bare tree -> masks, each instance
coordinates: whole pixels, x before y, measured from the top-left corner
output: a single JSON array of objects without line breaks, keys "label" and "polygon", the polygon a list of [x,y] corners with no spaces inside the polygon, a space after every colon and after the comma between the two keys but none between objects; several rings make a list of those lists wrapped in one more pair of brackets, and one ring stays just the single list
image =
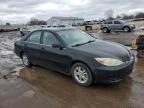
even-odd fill
[{"label": "bare tree", "polygon": [[135,18],[144,18],[144,12],[140,12],[136,14]]},{"label": "bare tree", "polygon": [[48,23],[46,21],[37,19],[35,18],[31,18],[31,19],[28,23],[28,25],[46,25]]},{"label": "bare tree", "polygon": [[133,14],[135,13],[128,15],[130,14],[125,14],[117,15],[116,19],[117,18],[121,18],[125,20],[129,19],[140,18],[144,18],[144,12],[138,12],[137,14]]},{"label": "bare tree", "polygon": [[8,22],[7,21],[6,26],[10,26],[12,25]]}]

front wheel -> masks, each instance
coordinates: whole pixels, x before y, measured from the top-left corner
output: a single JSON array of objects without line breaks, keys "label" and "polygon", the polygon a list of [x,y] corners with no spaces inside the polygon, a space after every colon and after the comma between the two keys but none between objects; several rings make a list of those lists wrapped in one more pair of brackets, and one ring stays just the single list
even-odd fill
[{"label": "front wheel", "polygon": [[22,54],[21,59],[22,57],[22,61],[24,65],[24,66],[29,67],[33,66],[32,65],[29,60],[28,56],[26,54]]},{"label": "front wheel", "polygon": [[108,28],[105,27],[102,29],[103,33],[108,33],[109,32]]},{"label": "front wheel", "polygon": [[126,26],[126,27],[123,28],[124,32],[130,32],[130,28]]},{"label": "front wheel", "polygon": [[93,80],[92,75],[90,69],[84,64],[80,63],[76,63],[72,66],[71,70],[73,79],[80,85],[85,86],[90,86],[92,84]]}]

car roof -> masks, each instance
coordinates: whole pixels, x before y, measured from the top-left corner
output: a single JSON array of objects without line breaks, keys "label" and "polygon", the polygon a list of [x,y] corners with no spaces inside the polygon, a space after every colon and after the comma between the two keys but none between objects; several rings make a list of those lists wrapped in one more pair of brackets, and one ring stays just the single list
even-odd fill
[{"label": "car roof", "polygon": [[106,22],[109,21],[124,21],[119,19],[114,19],[112,20],[105,20]]},{"label": "car roof", "polygon": [[33,31],[41,30],[45,30],[57,32],[60,31],[71,30],[75,30],[77,28],[71,27],[49,27],[51,28],[47,28],[37,29]]}]

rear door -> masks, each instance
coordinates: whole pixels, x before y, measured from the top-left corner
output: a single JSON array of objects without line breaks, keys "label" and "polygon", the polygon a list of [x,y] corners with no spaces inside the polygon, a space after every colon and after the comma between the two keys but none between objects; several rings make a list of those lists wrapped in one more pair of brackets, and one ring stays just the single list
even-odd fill
[{"label": "rear door", "polygon": [[28,37],[24,43],[24,52],[29,56],[30,60],[33,64],[39,64],[40,56],[40,52],[42,47],[40,43],[42,32],[43,31],[35,31],[31,33]]},{"label": "rear door", "polygon": [[114,30],[122,30],[122,25],[120,21],[114,21]]},{"label": "rear door", "polygon": [[43,35],[42,42],[43,44],[41,53],[41,57],[42,57],[44,62],[43,63],[44,66],[49,68],[52,69],[62,72],[66,72],[66,65],[68,65],[69,57],[67,56],[66,49],[64,48],[55,48],[51,46],[55,44],[59,45],[63,45],[62,44],[57,37],[56,34],[53,33],[49,31],[43,31]]}]

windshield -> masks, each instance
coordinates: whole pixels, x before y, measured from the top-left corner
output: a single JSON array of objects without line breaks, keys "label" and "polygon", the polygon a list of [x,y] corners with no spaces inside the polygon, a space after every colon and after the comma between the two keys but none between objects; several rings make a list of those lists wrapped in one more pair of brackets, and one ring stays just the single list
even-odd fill
[{"label": "windshield", "polygon": [[121,20],[119,21],[124,24],[125,23],[127,23],[125,21]]},{"label": "windshield", "polygon": [[84,44],[95,41],[95,38],[84,32],[80,30],[63,30],[65,31],[61,31],[57,32],[59,36],[63,39],[68,46],[75,46]]}]

